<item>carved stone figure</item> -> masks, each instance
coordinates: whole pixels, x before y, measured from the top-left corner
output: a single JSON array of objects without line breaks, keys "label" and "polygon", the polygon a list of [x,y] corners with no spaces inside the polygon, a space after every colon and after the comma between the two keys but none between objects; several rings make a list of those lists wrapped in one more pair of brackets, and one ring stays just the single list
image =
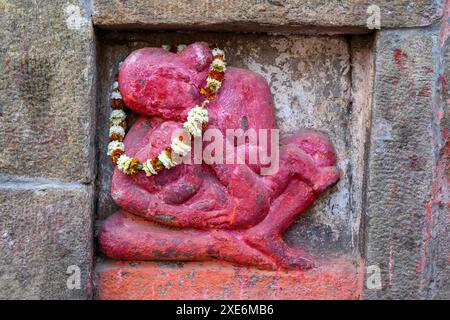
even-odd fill
[{"label": "carved stone figure", "polygon": [[[333,146],[324,134],[311,130],[301,130],[293,135],[281,137],[279,152],[279,171],[273,175],[261,175],[262,164],[214,164],[180,165],[148,178],[143,171],[130,177],[115,169],[111,189],[113,198],[122,209],[106,220],[99,235],[100,247],[109,258],[125,260],[163,260],[192,261],[216,259],[268,269],[304,269],[314,266],[314,258],[308,253],[289,247],[281,237],[291,223],[311,205],[321,192],[338,181],[340,172],[336,167],[336,156]],[[119,75],[119,86],[124,103],[140,116],[129,131],[124,141],[128,155],[138,158],[142,162],[160,152],[169,144],[173,131],[181,128],[189,109],[204,101],[198,89],[204,85],[212,58],[210,49],[202,43],[194,43],[179,53],[173,53],[157,48],[147,48],[135,51],[122,64]],[[276,129],[273,101],[269,86],[264,78],[250,71],[229,67],[219,94],[207,107],[209,114],[208,128],[218,129],[225,135],[226,129]],[[257,148],[247,142],[234,148]]]}]

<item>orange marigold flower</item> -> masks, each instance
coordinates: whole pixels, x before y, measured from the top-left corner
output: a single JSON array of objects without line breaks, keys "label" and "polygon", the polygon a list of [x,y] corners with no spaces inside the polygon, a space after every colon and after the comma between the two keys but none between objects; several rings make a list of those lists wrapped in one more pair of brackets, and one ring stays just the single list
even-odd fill
[{"label": "orange marigold flower", "polygon": [[154,167],[157,172],[159,172],[163,170],[164,169],[164,165],[163,164],[159,159]]},{"label": "orange marigold flower", "polygon": [[110,135],[110,139],[111,141],[116,140],[122,142],[124,138],[123,136],[117,133],[113,133]]},{"label": "orange marigold flower", "polygon": [[120,156],[125,153],[123,150],[117,149],[115,150],[113,150],[111,154],[111,159],[114,164],[117,164],[117,161]]},{"label": "orange marigold flower", "polygon": [[164,167],[162,163],[158,158],[158,157],[154,156],[156,157],[152,157],[151,161],[154,168],[157,172],[163,171]]},{"label": "orange marigold flower", "polygon": [[206,88],[202,88],[201,87],[200,92],[206,99],[210,100],[214,100],[215,98],[215,93],[211,90],[209,88],[205,87]]},{"label": "orange marigold flower", "polygon": [[208,77],[212,78],[220,82],[222,82],[225,78],[225,72],[221,71],[218,71],[212,70],[208,72]]},{"label": "orange marigold flower", "polygon": [[122,99],[111,99],[111,107],[114,109],[123,109],[124,107],[124,103]]},{"label": "orange marigold flower", "polygon": [[128,170],[130,174],[135,174],[139,171],[138,167],[140,166],[140,163],[138,159],[136,158],[132,158],[131,161],[130,166]]},{"label": "orange marigold flower", "polygon": [[127,125],[126,121],[121,121],[119,125],[125,129],[127,129]]},{"label": "orange marigold flower", "polygon": [[[122,121],[119,123],[119,127],[120,125],[123,129],[127,129],[127,125],[126,121]],[[109,127],[110,128],[115,125],[117,125],[112,122],[110,122]]]}]

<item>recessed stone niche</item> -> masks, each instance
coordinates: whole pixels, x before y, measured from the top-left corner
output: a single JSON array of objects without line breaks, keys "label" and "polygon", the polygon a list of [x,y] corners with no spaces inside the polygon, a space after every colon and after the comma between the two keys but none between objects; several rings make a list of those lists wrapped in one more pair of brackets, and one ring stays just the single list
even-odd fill
[{"label": "recessed stone niche", "polygon": [[[229,66],[246,68],[264,76],[270,85],[275,103],[278,125],[282,133],[292,133],[301,128],[313,128],[324,132],[330,137],[337,151],[339,168],[344,172],[341,180],[321,196],[310,209],[295,222],[285,234],[286,241],[291,245],[312,253],[322,261],[318,270],[309,271],[284,277],[278,276],[279,282],[274,284],[270,280],[272,276],[270,272],[234,267],[227,268],[224,264],[215,262],[189,263],[160,263],[156,262],[136,263],[113,262],[103,257],[100,251],[97,252],[97,298],[226,298],[358,298],[362,287],[361,283],[363,266],[360,257],[363,249],[361,214],[364,203],[362,188],[365,180],[364,169],[367,129],[370,118],[370,106],[372,63],[372,40],[370,36],[347,37],[338,35],[324,36],[225,33],[129,32],[98,31],[98,67],[97,140],[99,165],[97,177],[97,226],[101,226],[102,221],[118,209],[110,195],[110,182],[113,167],[105,152],[108,141],[109,98],[112,83],[119,64],[133,50],[144,47],[159,47],[165,44],[187,44],[197,41],[203,41],[225,49]],[[234,284],[235,279],[256,276],[261,282],[257,291],[252,284]],[[209,270],[219,274],[220,282],[215,284],[200,279]],[[174,283],[175,279],[191,279],[190,264],[197,273],[197,282]],[[182,294],[183,290],[187,294],[202,292],[194,297]],[[136,290],[129,289],[134,285]]]}]

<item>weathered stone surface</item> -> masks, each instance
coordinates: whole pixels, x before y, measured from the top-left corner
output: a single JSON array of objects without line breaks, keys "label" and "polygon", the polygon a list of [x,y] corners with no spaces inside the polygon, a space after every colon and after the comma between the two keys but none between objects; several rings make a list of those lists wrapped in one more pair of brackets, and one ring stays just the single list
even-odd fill
[{"label": "weathered stone surface", "polygon": [[434,182],[432,186],[431,192],[433,203],[431,206],[435,213],[435,217],[433,222],[435,243],[431,244],[436,247],[435,256],[435,264],[428,276],[428,283],[434,285],[426,297],[440,299],[450,299],[450,265],[448,257],[450,256],[450,190],[449,186],[450,180],[450,112],[449,108],[450,102],[450,92],[448,84],[450,80],[450,1],[446,10],[445,26],[443,26],[446,30],[441,36],[441,55],[443,59],[442,69],[443,67],[444,77],[438,77],[438,85],[441,95],[439,98],[435,114],[438,125],[435,132],[440,134],[436,140],[436,154],[437,158]]},{"label": "weathered stone surface", "polygon": [[355,234],[359,232],[360,236],[353,239],[359,242],[353,244],[357,249],[361,256],[365,255],[364,219],[365,201],[366,185],[369,174],[366,169],[367,161],[367,156],[370,136],[371,118],[371,109],[373,93],[374,62],[373,41],[373,36],[356,36],[351,39],[352,73],[352,108],[349,112],[350,122],[350,155],[351,169],[345,173],[351,176],[350,205],[353,218],[349,226]]},{"label": "weathered stone surface", "polygon": [[421,283],[421,294],[424,299],[450,299],[450,265],[449,261],[450,253],[450,192],[449,188],[450,176],[450,116],[449,109],[450,99],[448,83],[450,75],[450,1],[447,1],[444,18],[442,22],[438,45],[435,48],[435,54],[439,56],[436,60],[434,83],[434,93],[432,107],[432,120],[431,127],[434,158],[432,183],[429,192],[429,199],[426,205],[425,229],[423,233],[423,250],[421,268],[423,279]]},{"label": "weathered stone surface", "polygon": [[[15,182],[0,183],[0,253],[2,258],[0,262],[0,299],[84,299],[92,296],[91,275],[93,248],[92,228],[93,194],[92,188],[80,184],[48,182]],[[74,272],[66,273],[69,266],[78,266],[80,270],[80,289],[68,289],[67,284],[68,278]]]},{"label": "weathered stone surface", "polygon": [[[170,33],[155,33],[111,34],[107,33],[100,36],[101,50],[99,54],[99,119],[98,126],[100,155],[98,183],[99,191],[98,211],[100,221],[118,209],[110,197],[110,188],[112,165],[105,152],[108,141],[109,97],[114,75],[117,71],[118,63],[135,49],[150,46],[158,47],[164,44],[184,44],[200,41],[216,44],[227,52],[228,65],[248,69],[265,77],[268,81],[274,97],[278,125],[283,133],[292,133],[303,127],[316,129],[325,132],[330,138],[337,151],[338,165],[345,173],[337,185],[324,194],[315,204],[287,233],[285,237],[289,244],[319,255],[327,256],[331,254],[354,253],[357,245],[359,232],[359,217],[352,211],[350,203],[351,174],[350,127],[348,113],[351,97],[349,44],[344,37],[269,36],[265,35],[221,34],[201,33],[192,34]],[[359,114],[355,113],[354,121],[358,121]]]},{"label": "weathered stone surface", "polygon": [[201,30],[254,31],[293,31],[300,32],[367,31],[367,19],[372,15],[367,12],[370,5],[378,5],[380,12],[380,19],[381,27],[405,27],[429,25],[441,18],[443,0],[405,0],[397,1],[381,0],[376,2],[368,0],[346,0],[342,1],[314,0],[226,0],[222,1],[204,0],[125,0],[113,1],[107,0],[94,0],[94,7],[93,20],[97,26],[108,28],[192,29]]},{"label": "weathered stone surface", "polygon": [[[110,165],[104,154],[109,88],[119,60],[136,48],[172,42],[183,44],[203,39],[230,50],[230,63],[262,73],[274,87],[279,123],[285,132],[292,132],[299,126],[310,126],[326,130],[337,147],[340,166],[346,172],[340,183],[287,234],[287,240],[297,245],[325,255],[356,250],[359,242],[367,245],[368,264],[382,267],[383,290],[366,290],[365,298],[450,298],[448,210],[449,134],[448,100],[449,58],[448,22],[440,30],[419,28],[406,31],[382,31],[377,39],[373,127],[369,140],[364,137],[371,115],[366,106],[371,88],[370,45],[352,41],[350,48],[344,37],[320,38],[217,34],[201,35],[166,34],[126,34],[102,41],[99,118],[101,169],[105,170],[98,179],[100,219],[116,210],[109,196]],[[0,0],[0,32],[2,72],[0,84],[0,172],[86,182],[92,181],[94,158],[91,102],[95,99],[94,81],[93,38],[90,22],[90,1],[46,1]],[[90,295],[89,278],[92,250],[90,236],[92,191],[90,187],[69,183],[16,181],[0,186],[0,298],[84,298]],[[94,23],[101,28],[130,28],[296,32],[366,32],[367,10],[372,1],[355,0],[331,1],[240,1],[94,0]],[[381,27],[396,28],[431,25],[441,17],[443,0],[403,1],[378,1],[381,11]],[[306,297],[314,297],[323,288],[339,294],[340,298],[357,296],[330,288],[328,282],[334,270],[323,274],[313,273],[285,282]],[[140,297],[154,289],[150,283],[133,276],[120,287],[114,280],[127,279],[114,265],[105,275],[111,292]],[[81,266],[82,290],[66,290],[67,266],[73,264]],[[358,236],[360,211],[368,214],[366,238]],[[248,297],[252,291],[235,283],[230,297]],[[162,269],[153,266],[144,272],[163,285],[171,285],[153,273]],[[208,280],[215,266],[202,269],[202,279]],[[365,146],[369,142],[371,146],[365,174]],[[157,295],[172,291],[156,286]],[[346,276],[334,284],[344,284],[353,277]],[[310,285],[317,278],[325,280],[320,286]],[[360,198],[367,184],[367,198]],[[100,290],[99,297],[107,297],[107,291]],[[220,275],[233,275],[228,270]]]},{"label": "weathered stone surface", "polygon": [[267,299],[293,300],[306,299],[357,299],[361,296],[362,268],[359,261],[341,260],[329,260],[318,268],[310,271],[273,272],[237,267],[223,263],[166,263],[144,262],[119,262],[107,261],[99,265],[96,273],[97,299],[152,299],[165,300],[188,299],[224,300]]},{"label": "weathered stone surface", "polygon": [[67,1],[48,1],[2,0],[0,4],[1,17],[0,22],[0,41],[2,45],[0,52],[1,73],[0,78],[0,146],[2,153],[0,160],[0,172],[12,175],[25,176],[36,176],[74,181],[89,182],[93,180],[94,158],[93,140],[95,136],[94,132],[93,103],[95,99],[95,92],[93,88],[95,71],[93,34],[88,1],[83,4],[72,4]]},{"label": "weathered stone surface", "polygon": [[368,166],[369,173],[367,191],[366,211],[367,217],[367,266],[376,265],[382,269],[382,290],[366,290],[365,298],[395,298],[399,299],[414,298],[429,298],[434,289],[434,276],[427,278],[427,273],[434,268],[435,259],[430,259],[431,240],[437,242],[436,237],[441,237],[433,225],[435,207],[447,204],[433,202],[432,185],[436,161],[434,127],[436,127],[435,104],[433,100],[439,89],[437,85],[439,76],[438,63],[439,30],[433,28],[428,29],[401,31],[388,31],[379,33],[376,42],[376,56],[372,128]]}]

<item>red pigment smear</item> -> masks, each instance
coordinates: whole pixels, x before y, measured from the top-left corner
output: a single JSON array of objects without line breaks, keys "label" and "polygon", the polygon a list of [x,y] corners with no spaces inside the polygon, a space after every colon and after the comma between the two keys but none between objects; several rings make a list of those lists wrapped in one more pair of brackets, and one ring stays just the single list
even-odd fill
[{"label": "red pigment smear", "polygon": [[398,194],[398,190],[397,185],[395,182],[391,188],[391,198],[393,199],[397,199]]},{"label": "red pigment smear", "polygon": [[429,202],[425,205],[425,235],[423,241],[423,250],[422,263],[416,267],[416,270],[422,270],[427,260],[428,253],[427,248],[427,242],[431,239],[432,233],[433,221],[432,217],[433,211],[433,204],[440,204],[442,200],[441,199],[441,189],[442,185],[447,177],[448,172],[447,167],[448,160],[450,157],[450,145],[448,142],[448,129],[447,126],[444,130],[444,140],[443,142],[444,146],[441,151],[441,156],[436,166],[435,172],[436,176],[434,180],[430,189],[431,198]]},{"label": "red pigment smear", "polygon": [[422,268],[421,261],[418,261],[416,265],[416,272],[419,273],[421,272]]},{"label": "red pigment smear", "polygon": [[433,203],[429,202],[425,205],[426,211],[425,219],[426,223],[426,235],[425,242],[426,242],[431,239],[431,231],[432,213],[432,204]]},{"label": "red pigment smear", "polygon": [[415,170],[417,169],[418,157],[415,155],[414,154],[411,158],[411,163],[410,161],[411,167],[414,171]]},{"label": "red pigment smear", "polygon": [[395,62],[399,67],[403,68],[404,66],[403,67],[404,58],[405,58],[408,56],[399,49],[395,49],[394,54]]},{"label": "red pigment smear", "polygon": [[446,88],[446,80],[444,75],[442,74],[441,74],[438,79],[441,84],[443,94],[444,93],[447,91]]},{"label": "red pigment smear", "polygon": [[137,81],[135,84],[135,92],[138,93],[141,91],[141,86]]},{"label": "red pigment smear", "polygon": [[25,65],[23,61],[20,61],[19,68],[20,73],[24,73]]}]

